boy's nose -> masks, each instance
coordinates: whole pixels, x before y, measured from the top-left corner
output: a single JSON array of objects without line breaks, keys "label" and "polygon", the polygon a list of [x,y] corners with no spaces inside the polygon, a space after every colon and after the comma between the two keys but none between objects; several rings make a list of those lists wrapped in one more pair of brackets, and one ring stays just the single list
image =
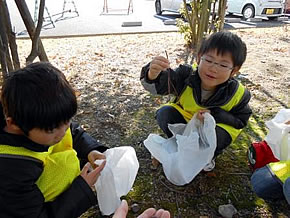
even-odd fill
[{"label": "boy's nose", "polygon": [[58,136],[58,138],[63,138],[66,132],[70,125],[70,123],[63,125],[60,130]]},{"label": "boy's nose", "polygon": [[213,62],[209,68],[211,70],[215,72],[218,72],[218,64]]}]

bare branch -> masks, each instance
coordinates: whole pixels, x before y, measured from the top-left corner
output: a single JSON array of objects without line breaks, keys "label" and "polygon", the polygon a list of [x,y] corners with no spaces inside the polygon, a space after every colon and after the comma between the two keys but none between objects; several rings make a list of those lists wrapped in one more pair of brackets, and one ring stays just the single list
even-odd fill
[{"label": "bare branch", "polygon": [[26,59],[26,65],[27,65],[31,64],[36,57],[39,56],[40,52],[39,48],[38,47],[39,38],[43,22],[43,17],[45,4],[45,0],[41,0],[40,2],[39,13],[37,26],[33,37],[32,38],[32,47],[31,52],[27,58]]},{"label": "bare branch", "polygon": [[7,33],[10,48],[13,61],[14,70],[19,69],[20,67],[20,63],[17,48],[15,33],[12,31],[12,27],[10,17],[8,8],[5,0],[3,0],[2,3],[1,7],[2,9],[4,23],[6,24],[6,35]]},{"label": "bare branch", "polygon": [[3,1],[1,0],[0,3],[0,22],[0,26],[1,44],[1,48],[2,52],[1,57],[4,56],[2,57],[6,60],[1,61],[1,63],[5,61],[6,62],[5,66],[8,71],[8,72],[13,71],[13,68],[10,56],[9,49],[8,50],[9,46],[8,43],[7,32],[4,18],[3,7]]},{"label": "bare branch", "polygon": [[[22,0],[15,0],[15,2],[20,13],[23,21],[29,34],[31,39],[33,39],[35,32],[35,28],[34,23],[28,8],[26,2]],[[38,39],[38,46],[39,52],[40,50],[39,57],[40,61],[48,61],[48,59],[43,46],[41,39]]]},{"label": "bare branch", "polygon": [[2,43],[2,39],[0,37],[0,58],[1,64],[2,74],[5,81],[6,76],[7,78],[8,72],[7,67],[6,56],[6,52],[5,54],[4,48]]}]

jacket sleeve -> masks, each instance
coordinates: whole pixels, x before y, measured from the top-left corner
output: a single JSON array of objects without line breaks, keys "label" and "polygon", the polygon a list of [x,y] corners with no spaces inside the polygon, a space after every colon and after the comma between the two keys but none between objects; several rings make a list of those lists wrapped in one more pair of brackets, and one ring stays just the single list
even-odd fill
[{"label": "jacket sleeve", "polygon": [[189,65],[181,65],[177,68],[174,70],[170,68],[166,70],[161,72],[155,80],[149,80],[148,76],[150,65],[150,63],[149,63],[143,67],[141,71],[140,79],[142,84],[144,88],[152,94],[166,95],[170,93],[175,95],[179,95],[183,89],[185,82],[188,77],[192,72],[192,67]]},{"label": "jacket sleeve", "polygon": [[[85,212],[92,206],[97,205],[97,199],[91,188],[89,186],[81,176],[78,176],[73,182],[69,188],[59,196],[54,201],[45,203],[44,206],[44,210],[41,211],[41,217],[67,217],[67,218],[78,217]],[[49,210],[49,216],[47,215]]]},{"label": "jacket sleeve", "polygon": [[42,171],[42,163],[36,162],[29,160],[25,160],[18,158],[0,158],[0,172],[1,176],[0,185],[0,210],[1,218],[16,217],[34,218],[38,217],[45,218],[54,218],[65,217],[69,218],[78,217],[92,206],[97,204],[96,196],[92,190],[82,177],[78,176],[72,183],[69,188],[54,200],[46,203],[43,195],[35,183]]},{"label": "jacket sleeve", "polygon": [[88,155],[90,151],[95,150],[102,152],[106,151],[107,149],[107,147],[101,144],[95,139],[86,132],[85,131],[85,130],[80,127],[80,125],[74,122],[72,122],[71,127],[72,136],[73,140],[73,146],[74,148],[77,152],[78,157],[81,159],[86,159],[87,161],[87,155]]},{"label": "jacket sleeve", "polygon": [[246,88],[243,96],[239,103],[235,106],[229,111],[228,112],[218,107],[217,107],[210,109],[211,113],[215,119],[216,123],[223,123],[232,126],[237,129],[241,129],[245,127],[252,113],[252,111],[248,104],[250,99],[251,98],[250,93]]}]

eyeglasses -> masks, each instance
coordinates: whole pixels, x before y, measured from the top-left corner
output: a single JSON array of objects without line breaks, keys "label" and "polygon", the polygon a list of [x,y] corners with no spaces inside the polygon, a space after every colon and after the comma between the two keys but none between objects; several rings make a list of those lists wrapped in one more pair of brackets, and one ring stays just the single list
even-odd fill
[{"label": "eyeglasses", "polygon": [[213,61],[208,58],[202,56],[201,58],[202,62],[203,60],[205,65],[206,64],[209,67],[213,67],[211,66],[215,65],[217,69],[221,72],[226,72],[233,69],[233,67],[231,67],[225,64],[219,63]]}]

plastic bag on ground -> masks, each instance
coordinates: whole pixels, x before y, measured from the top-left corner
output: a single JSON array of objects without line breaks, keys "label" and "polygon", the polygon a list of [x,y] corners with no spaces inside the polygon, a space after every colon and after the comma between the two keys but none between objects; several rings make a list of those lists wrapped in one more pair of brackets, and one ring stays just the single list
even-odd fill
[{"label": "plastic bag on ground", "polygon": [[[95,185],[97,193],[98,203],[100,210],[103,215],[109,215],[115,212],[115,210],[119,207],[121,202],[120,197],[128,194],[132,187],[136,177],[139,168],[139,164],[134,148],[127,146],[123,146],[109,149],[103,153],[106,155],[106,164],[99,177]],[[95,164],[100,164],[103,160],[96,160]]]},{"label": "plastic bag on ground", "polygon": [[290,125],[284,123],[290,120],[290,109],[281,109],[275,116],[272,120],[266,122],[266,126],[268,127],[269,131],[266,137],[265,136],[265,140],[268,144],[272,150],[273,153],[276,158],[282,161],[285,160],[290,160]]},{"label": "plastic bag on ground", "polygon": [[208,113],[203,114],[205,118],[203,125],[195,116],[186,124],[169,124],[169,128],[173,135],[171,138],[167,139],[155,134],[150,134],[144,142],[144,144],[151,154],[154,157],[162,164],[165,175],[170,182],[176,185],[184,185],[191,182],[194,178],[213,158],[216,147],[216,135],[215,128],[216,124],[214,118]]}]

